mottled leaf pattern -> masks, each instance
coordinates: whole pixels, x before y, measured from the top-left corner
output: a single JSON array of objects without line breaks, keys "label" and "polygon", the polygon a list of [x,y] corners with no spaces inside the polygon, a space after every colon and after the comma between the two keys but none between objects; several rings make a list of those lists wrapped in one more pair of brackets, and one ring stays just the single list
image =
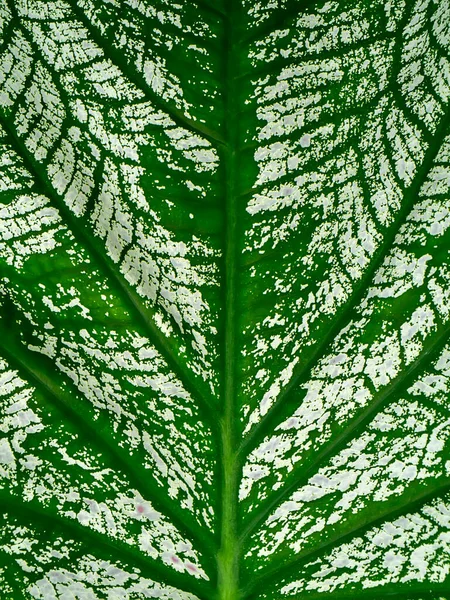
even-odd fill
[{"label": "mottled leaf pattern", "polygon": [[179,0],[5,0],[0,7],[0,410],[0,597],[7,599],[315,600],[450,599],[450,4],[448,0]]}]

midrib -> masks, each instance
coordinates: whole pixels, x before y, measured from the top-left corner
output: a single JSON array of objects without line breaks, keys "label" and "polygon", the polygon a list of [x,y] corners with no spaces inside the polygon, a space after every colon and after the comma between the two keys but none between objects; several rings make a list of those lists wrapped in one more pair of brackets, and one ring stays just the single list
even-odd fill
[{"label": "midrib", "polygon": [[235,107],[237,97],[233,70],[236,63],[236,25],[239,21],[240,0],[227,0],[227,13],[225,18],[224,43],[224,126],[226,143],[222,152],[224,183],[225,222],[224,259],[225,314],[224,319],[224,364],[223,405],[221,417],[221,475],[220,548],[218,554],[218,600],[236,600],[240,597],[239,586],[237,512],[239,482],[236,455],[238,444],[236,425],[236,378],[235,374],[236,340],[235,332],[236,322],[236,255],[237,249],[236,238],[237,216],[236,212],[237,192],[237,166],[238,126]]}]

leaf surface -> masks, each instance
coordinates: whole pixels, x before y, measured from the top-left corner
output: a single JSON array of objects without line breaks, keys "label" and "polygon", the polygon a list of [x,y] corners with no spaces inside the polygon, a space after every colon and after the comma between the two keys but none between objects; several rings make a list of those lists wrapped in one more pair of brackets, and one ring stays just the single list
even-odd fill
[{"label": "leaf surface", "polygon": [[5,0],[0,7],[0,494],[0,589],[4,598],[218,600],[366,600],[384,597],[424,600],[450,598],[450,458],[449,454],[450,320],[450,5],[447,0],[371,0],[319,1],[197,0],[175,3],[164,0]]}]

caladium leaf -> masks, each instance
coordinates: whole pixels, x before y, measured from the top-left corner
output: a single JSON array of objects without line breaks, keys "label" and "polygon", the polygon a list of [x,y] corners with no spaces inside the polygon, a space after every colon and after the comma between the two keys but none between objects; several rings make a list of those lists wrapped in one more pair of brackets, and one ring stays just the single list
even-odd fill
[{"label": "caladium leaf", "polygon": [[0,6],[0,504],[0,589],[2,598],[219,600],[426,599],[450,598],[450,105],[450,5],[448,0],[179,0],[4,0]]}]

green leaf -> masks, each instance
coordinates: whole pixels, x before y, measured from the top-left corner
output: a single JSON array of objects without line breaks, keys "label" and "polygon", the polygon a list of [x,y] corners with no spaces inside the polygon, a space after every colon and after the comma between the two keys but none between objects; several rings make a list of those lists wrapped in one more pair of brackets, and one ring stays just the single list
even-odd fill
[{"label": "green leaf", "polygon": [[298,600],[450,599],[450,2],[446,0],[48,0],[5,0],[0,6],[0,498],[0,597],[9,600],[31,599]]}]

